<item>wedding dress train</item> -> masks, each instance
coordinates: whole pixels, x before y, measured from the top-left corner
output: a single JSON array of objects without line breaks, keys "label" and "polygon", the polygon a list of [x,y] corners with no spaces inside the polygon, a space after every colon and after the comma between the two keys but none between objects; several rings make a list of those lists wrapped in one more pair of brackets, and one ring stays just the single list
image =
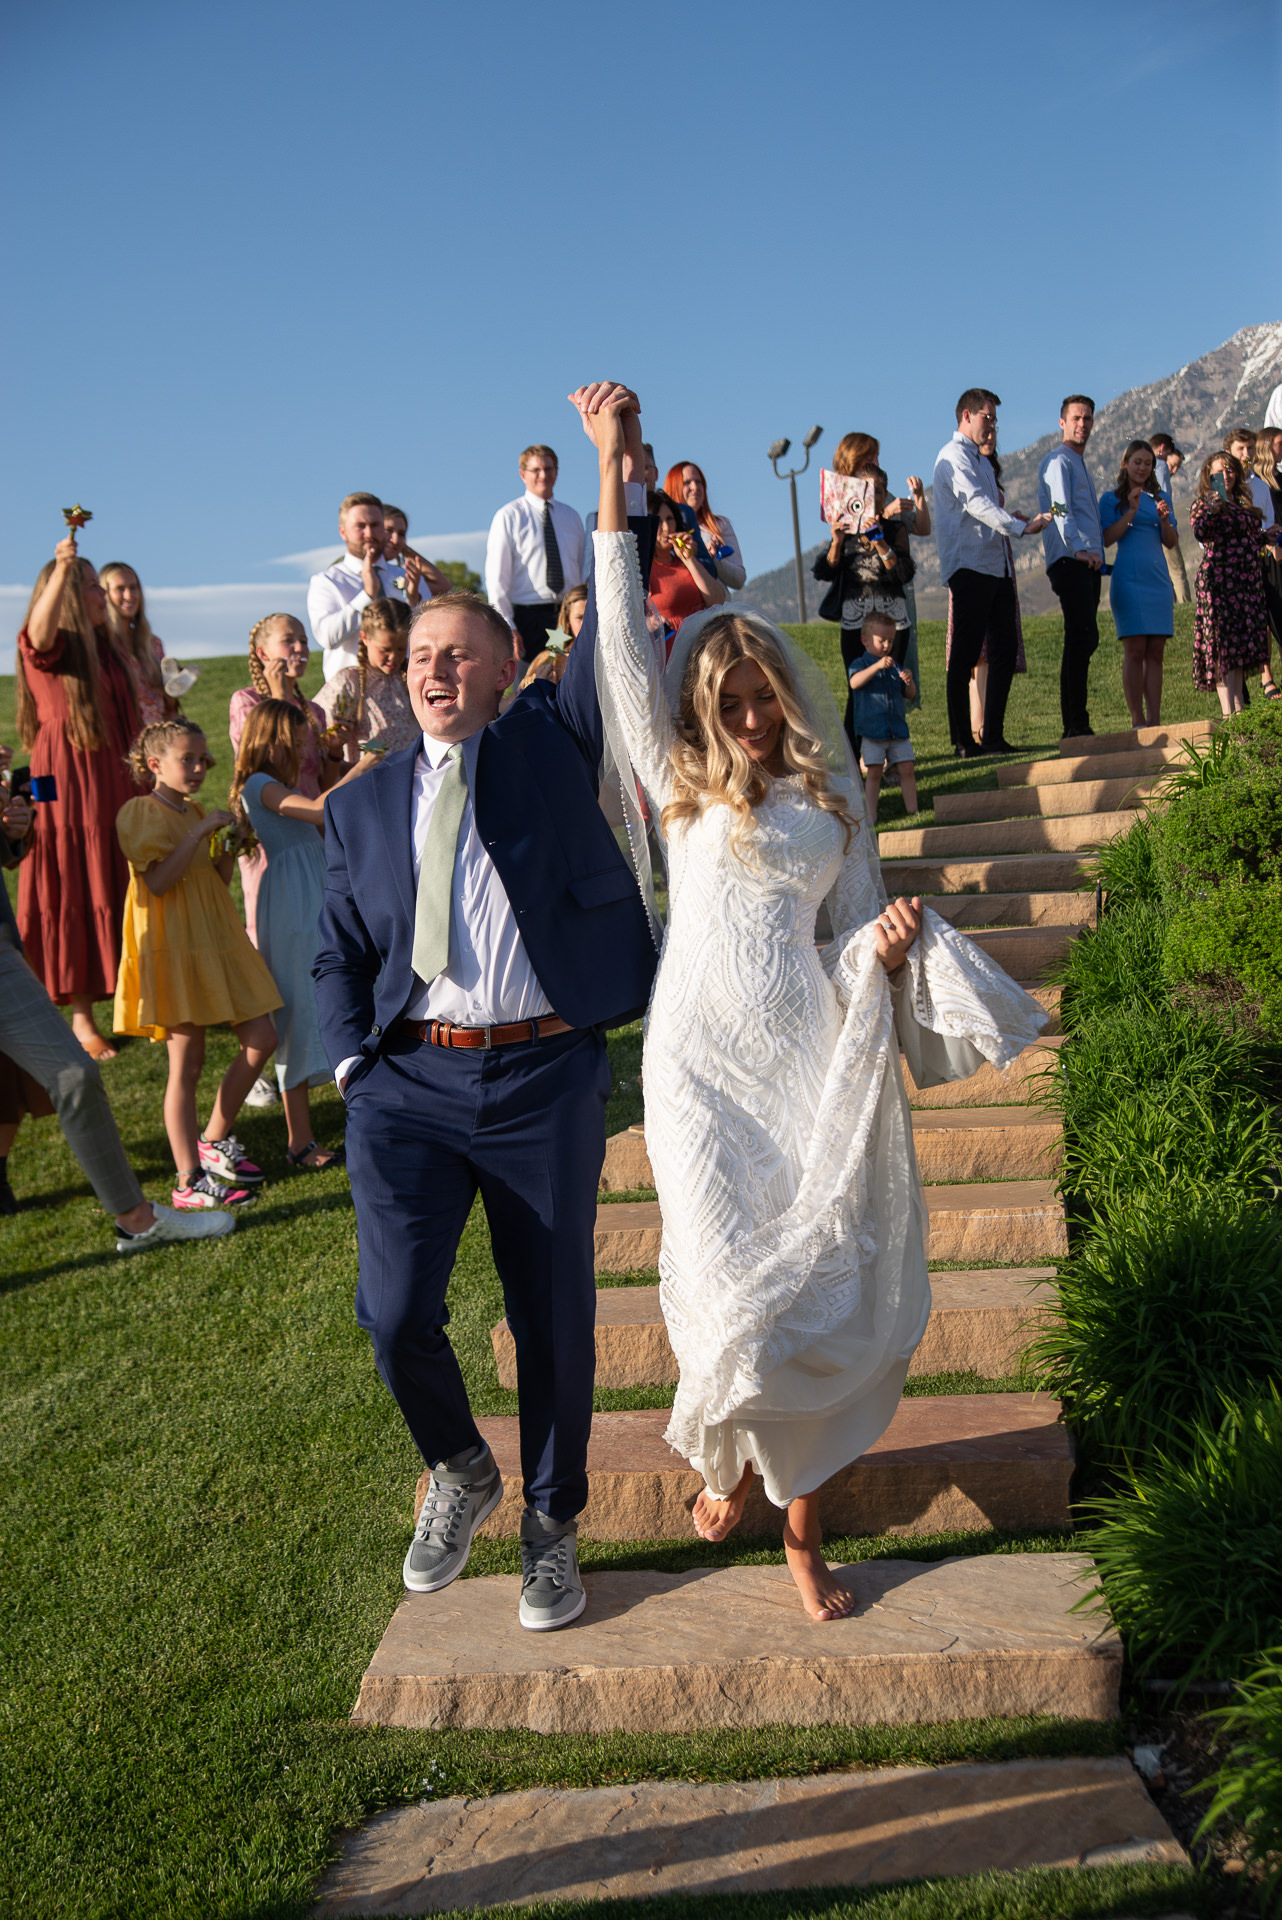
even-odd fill
[{"label": "wedding dress train", "polygon": [[[919,1085],[1009,1063],[1046,1023],[1037,1003],[932,911],[893,985],[877,957],[874,923],[885,898],[858,780],[841,781],[855,830],[811,802],[799,777],[775,779],[739,849],[731,846],[734,811],[717,803],[674,825],[665,842],[669,914],[644,1042],[646,1140],[663,1218],[661,1305],[681,1374],[666,1439],[724,1497],[752,1461],[776,1506],[811,1491],[867,1449],[889,1425],[930,1309],[923,1204],[898,1056],[902,1044]],[[600,690],[655,819],[672,796],[673,687],[666,685],[647,633],[633,536],[595,533]],[[834,939],[815,947],[817,912],[826,900]]]}]

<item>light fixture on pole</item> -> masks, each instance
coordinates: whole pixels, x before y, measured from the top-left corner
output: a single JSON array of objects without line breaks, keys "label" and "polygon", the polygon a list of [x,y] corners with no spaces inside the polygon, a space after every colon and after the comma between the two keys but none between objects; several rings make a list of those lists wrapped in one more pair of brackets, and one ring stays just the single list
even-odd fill
[{"label": "light fixture on pole", "polygon": [[817,424],[809,430],[802,442],[806,457],[801,467],[789,469],[786,474],[780,472],[778,462],[788,454],[791,443],[787,437],[777,440],[768,448],[768,457],[777,476],[788,480],[790,488],[794,546],[798,618],[804,625],[806,618],[803,563],[795,480],[798,474],[805,472],[809,465],[810,451],[820,438],[824,429]]}]

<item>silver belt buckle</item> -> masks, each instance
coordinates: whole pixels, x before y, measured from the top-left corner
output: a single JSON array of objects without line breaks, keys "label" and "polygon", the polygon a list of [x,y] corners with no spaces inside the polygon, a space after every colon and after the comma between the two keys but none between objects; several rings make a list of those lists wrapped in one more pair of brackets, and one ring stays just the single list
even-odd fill
[{"label": "silver belt buckle", "polygon": [[483,1028],[484,1038],[482,1050],[492,1050],[493,1045],[492,1036],[492,1026],[488,1024]]}]

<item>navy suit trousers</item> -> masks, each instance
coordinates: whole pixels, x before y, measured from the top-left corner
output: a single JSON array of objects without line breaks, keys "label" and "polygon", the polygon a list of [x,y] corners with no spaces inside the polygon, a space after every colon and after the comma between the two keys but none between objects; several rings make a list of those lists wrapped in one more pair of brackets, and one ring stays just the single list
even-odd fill
[{"label": "navy suit trousers", "polygon": [[593,1239],[610,1072],[602,1030],[593,1028],[489,1051],[444,1049],[399,1036],[348,1088],[347,1161],[357,1216],[359,1247],[358,1322],[372,1338],[377,1366],[429,1466],[480,1441],[449,1336],[446,1292],[460,1239],[477,1192],[482,1196],[517,1359],[522,1470],[526,1503],[560,1521],[577,1515],[587,1502],[586,1464],[595,1368]]}]

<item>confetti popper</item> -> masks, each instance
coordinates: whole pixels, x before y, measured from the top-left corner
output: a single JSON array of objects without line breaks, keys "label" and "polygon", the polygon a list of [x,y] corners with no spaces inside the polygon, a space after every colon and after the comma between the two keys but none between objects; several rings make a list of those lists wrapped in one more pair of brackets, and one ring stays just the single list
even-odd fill
[{"label": "confetti popper", "polygon": [[65,523],[74,542],[78,533],[93,517],[93,513],[78,503],[73,507],[62,510]]}]

